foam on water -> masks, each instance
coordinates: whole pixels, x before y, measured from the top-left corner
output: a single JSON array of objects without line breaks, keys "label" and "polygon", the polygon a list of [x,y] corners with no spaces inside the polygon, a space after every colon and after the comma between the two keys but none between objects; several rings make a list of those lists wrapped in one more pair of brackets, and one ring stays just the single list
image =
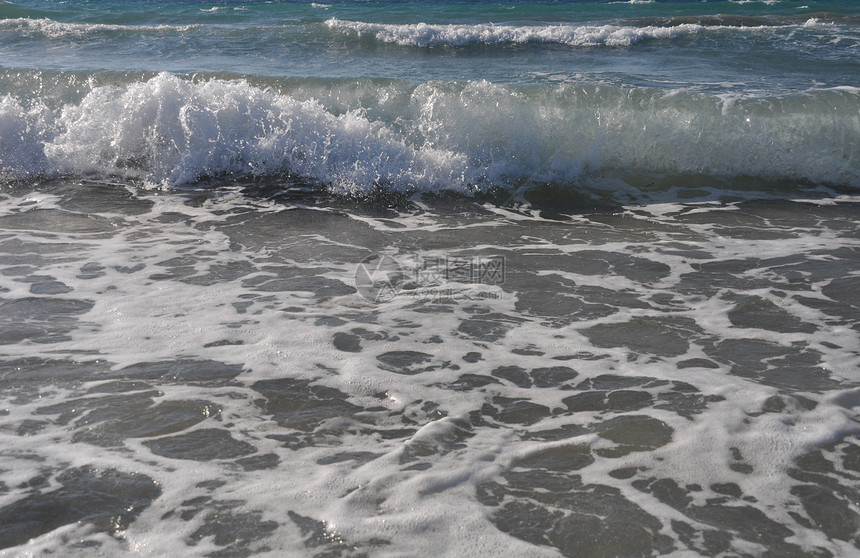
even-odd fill
[{"label": "foam on water", "polygon": [[[555,223],[498,209],[486,214],[425,210],[397,219],[357,218],[324,209],[303,210],[226,191],[210,195],[149,195],[109,185],[62,182],[2,198],[3,257],[1,292],[5,320],[21,320],[18,329],[3,323],[3,353],[32,378],[24,384],[6,368],[0,429],[5,487],[0,508],[27,498],[34,474],[20,463],[35,457],[48,484],[38,491],[58,498],[76,484],[57,472],[96,467],[89,482],[108,491],[104,476],[114,469],[152,478],[161,494],[117,535],[91,519],[52,531],[11,553],[50,551],[77,541],[117,554],[149,555],[246,549],[261,554],[362,551],[375,555],[488,555],[506,551],[531,555],[573,554],[587,539],[558,540],[549,513],[571,514],[570,501],[635,529],[659,529],[680,551],[686,524],[729,532],[725,549],[848,550],[846,539],[826,537],[802,517],[817,511],[804,494],[820,481],[799,471],[805,457],[856,437],[858,344],[849,306],[834,309],[831,297],[852,296],[832,289],[860,246],[847,227],[853,218],[850,200],[799,211],[746,202],[670,204]],[[430,268],[438,300],[404,282],[398,297],[372,303],[355,289],[357,263],[372,251],[396,257],[407,277],[456,254],[504,253],[507,277],[502,285],[478,285],[448,280]],[[472,300],[452,295],[477,289],[500,295]],[[614,504],[606,509],[586,495],[592,490]],[[55,304],[57,319],[48,319],[39,304]],[[423,267],[412,269],[412,249],[419,249]],[[26,302],[35,308],[29,315],[13,309]]]},{"label": "foam on water", "polygon": [[487,82],[445,83],[431,82],[415,86],[344,89],[334,98],[318,100],[299,86],[288,93],[254,86],[243,80],[190,80],[164,73],[148,79],[114,86],[92,86],[80,101],[49,110],[42,102],[5,96],[0,103],[0,169],[7,179],[39,175],[72,174],[99,178],[120,177],[169,187],[225,175],[254,176],[287,173],[327,185],[340,192],[368,192],[380,186],[400,191],[474,190],[526,181],[559,183],[582,182],[620,168],[659,181],[665,174],[702,174],[725,178],[747,176],[851,185],[860,185],[857,145],[860,129],[860,96],[854,87],[811,90],[799,95],[763,98],[740,95],[711,95],[691,91],[568,84],[507,86]]},{"label": "foam on water", "polygon": [[651,39],[670,39],[700,32],[706,28],[700,25],[686,24],[668,27],[647,26],[641,27],[609,25],[574,26],[570,25],[525,26],[479,24],[481,25],[438,25],[422,23],[414,24],[383,24],[340,20],[332,18],[325,22],[328,28],[355,32],[360,35],[369,34],[381,41],[407,46],[462,46],[471,44],[540,43],[554,43],[572,46],[627,46]]},{"label": "foam on water", "polygon": [[187,32],[194,29],[201,29],[200,25],[130,25],[60,22],[47,18],[11,18],[0,20],[0,31],[11,31],[18,32],[23,37],[43,36],[52,39],[75,37],[81,37],[103,33],[117,32],[136,33],[169,33],[178,34]]},{"label": "foam on water", "polygon": [[851,556],[860,548],[860,338],[860,239],[857,232],[860,178],[860,92],[856,82],[857,8],[848,0],[757,2],[540,3],[430,2],[242,3],[241,10],[182,2],[0,2],[0,235],[0,556],[471,556]]}]

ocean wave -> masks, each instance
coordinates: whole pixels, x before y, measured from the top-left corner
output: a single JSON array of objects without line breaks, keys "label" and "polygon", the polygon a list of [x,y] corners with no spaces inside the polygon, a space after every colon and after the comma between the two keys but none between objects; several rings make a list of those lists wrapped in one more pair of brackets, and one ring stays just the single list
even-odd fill
[{"label": "ocean wave", "polygon": [[530,43],[556,44],[577,47],[625,47],[651,40],[669,40],[692,36],[707,32],[759,33],[785,29],[827,26],[832,27],[839,23],[850,26],[856,24],[856,18],[825,13],[813,17],[779,16],[746,16],[724,15],[655,17],[630,20],[633,25],[602,24],[596,25],[549,24],[545,25],[477,24],[389,24],[333,19],[326,20],[325,25],[330,29],[363,37],[369,36],[383,43],[420,47],[523,44]]},{"label": "ocean wave", "polygon": [[525,26],[482,24],[471,25],[458,24],[436,25],[424,23],[410,24],[386,24],[341,20],[334,18],[325,21],[329,28],[342,31],[353,32],[359,35],[371,35],[382,42],[408,46],[463,46],[475,44],[538,43],[553,43],[574,46],[628,46],[650,39],[670,39],[699,32],[705,27],[697,24],[682,24],[665,27],[659,26],[567,25]]},{"label": "ocean wave", "polygon": [[41,36],[54,39],[72,37],[82,37],[95,33],[118,32],[130,32],[183,33],[193,29],[202,28],[201,24],[179,25],[160,24],[156,25],[129,25],[61,22],[46,18],[12,18],[10,19],[0,20],[0,30],[10,30],[19,32],[23,36]]},{"label": "ocean wave", "polygon": [[345,85],[337,91],[337,102],[316,99],[320,84],[285,92],[254,86],[243,80],[187,80],[167,73],[128,84],[95,86],[80,101],[49,109],[41,102],[8,96],[0,100],[0,175],[6,179],[68,174],[89,177],[118,177],[168,188],[213,177],[243,177],[288,174],[326,185],[336,192],[364,193],[381,186],[398,191],[456,190],[464,192],[523,183],[582,183],[608,173],[630,172],[659,181],[661,176],[684,174],[808,181],[860,187],[860,90],[848,87],[813,91],[786,97],[713,96],[694,92],[576,84],[500,85],[482,81],[459,83],[430,82],[415,86],[380,83],[374,100],[371,83],[361,83],[353,93]]}]

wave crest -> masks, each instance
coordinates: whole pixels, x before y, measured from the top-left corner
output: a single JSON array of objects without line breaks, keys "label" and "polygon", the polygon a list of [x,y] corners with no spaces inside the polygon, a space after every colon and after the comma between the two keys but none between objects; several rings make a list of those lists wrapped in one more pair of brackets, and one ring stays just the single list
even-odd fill
[{"label": "wave crest", "polygon": [[162,73],[148,80],[108,86],[95,86],[79,101],[54,109],[8,96],[0,100],[0,173],[5,179],[58,174],[125,178],[168,187],[219,176],[259,176],[286,173],[329,185],[334,191],[361,193],[380,186],[401,191],[454,189],[463,192],[530,181],[568,184],[625,172],[658,180],[668,174],[697,174],[721,177],[747,176],[860,186],[860,89],[848,87],[814,91],[787,97],[717,97],[696,92],[574,84],[502,85],[482,81],[461,83],[430,82],[419,85],[361,82],[352,91],[346,83],[328,84],[337,88],[336,100],[316,100],[321,84],[294,85],[290,94],[254,86],[242,80],[189,80]]},{"label": "wave crest", "polygon": [[671,26],[661,26],[573,25],[522,26],[485,24],[469,25],[448,24],[436,25],[423,23],[413,24],[386,24],[341,20],[333,18],[325,22],[330,29],[351,32],[361,35],[371,35],[381,42],[398,44],[404,46],[463,46],[479,44],[532,43],[553,43],[574,46],[628,46],[650,39],[670,39],[699,32],[705,27],[697,24],[682,24]]},{"label": "wave crest", "polygon": [[73,37],[83,37],[94,33],[117,32],[127,32],[136,33],[145,32],[168,33],[183,33],[193,29],[202,28],[200,24],[180,25],[129,25],[61,22],[46,18],[12,18],[10,19],[0,20],[0,29],[6,29],[19,32],[22,36],[27,37],[38,35],[53,39]]}]

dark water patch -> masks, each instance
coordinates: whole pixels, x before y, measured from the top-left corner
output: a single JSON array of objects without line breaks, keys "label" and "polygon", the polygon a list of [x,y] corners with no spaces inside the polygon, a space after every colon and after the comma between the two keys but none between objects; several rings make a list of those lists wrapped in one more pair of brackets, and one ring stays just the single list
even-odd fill
[{"label": "dark water patch", "polygon": [[664,263],[651,260],[641,256],[602,250],[581,250],[571,253],[565,253],[552,250],[548,250],[544,253],[536,253],[532,251],[527,255],[512,255],[511,269],[526,269],[555,270],[589,276],[600,275],[609,275],[622,276],[634,281],[642,283],[652,283],[668,276],[671,271],[669,266]]},{"label": "dark water patch", "polygon": [[555,292],[550,292],[537,290],[520,292],[517,298],[516,309],[527,314],[532,314],[548,318],[560,325],[565,325],[578,321],[594,320],[607,317],[617,312],[618,308],[609,304],[591,303],[582,297]]},{"label": "dark water patch", "polygon": [[0,216],[0,230],[14,230],[41,231],[55,233],[90,234],[95,233],[116,233],[115,221],[97,214],[81,214],[53,209],[32,209],[28,211]]},{"label": "dark water patch", "polygon": [[[571,255],[578,262],[589,262],[589,266],[600,268],[603,262],[608,269],[594,273],[602,275],[608,274],[619,275],[640,283],[652,283],[668,276],[672,270],[667,264],[642,257],[617,252],[595,251],[579,251]],[[583,273],[577,269],[578,265],[572,270],[577,273]]]},{"label": "dark water patch", "polygon": [[469,391],[483,388],[489,385],[500,385],[502,382],[491,376],[476,374],[462,374],[457,379],[444,386],[457,391]]},{"label": "dark water patch", "polygon": [[822,530],[829,538],[845,541],[860,549],[860,515],[856,510],[856,503],[860,498],[860,446],[855,436],[826,445],[821,448],[810,451],[796,459],[795,466],[789,470],[789,476],[802,483],[791,488],[791,494],[800,500],[805,515],[794,518],[806,527]]},{"label": "dark water patch", "polygon": [[32,494],[0,509],[0,548],[7,548],[24,544],[29,540],[47,533],[64,525],[81,522],[89,524],[97,531],[113,535],[126,529],[131,522],[161,494],[161,489],[152,479],[142,474],[122,472],[112,469],[101,470],[89,466],[67,470],[56,477],[56,481],[63,486],[56,490]]},{"label": "dark water patch", "polygon": [[860,549],[860,538],[857,533],[860,528],[860,516],[850,507],[857,497],[856,490],[853,500],[839,494],[830,488],[817,485],[798,485],[791,488],[791,494],[800,499],[807,516],[811,519],[814,526],[824,532],[828,538],[846,541],[853,544],[856,548]]},{"label": "dark water patch", "polygon": [[[695,271],[691,273],[682,274],[681,279],[675,289],[681,294],[694,294],[700,296],[715,296],[721,291],[725,290],[742,292],[774,288],[773,277],[754,272],[785,264],[781,262],[776,262],[754,258],[745,259],[715,260],[707,262],[689,264]],[[806,259],[802,256],[796,256],[790,259],[795,262],[801,262]]]},{"label": "dark water patch", "polygon": [[228,346],[239,346],[244,345],[244,341],[240,340],[222,339],[220,340],[204,344],[203,347],[206,348]]},{"label": "dark water patch", "polygon": [[127,216],[143,215],[150,212],[156,203],[151,200],[140,198],[134,188],[130,186],[126,187],[113,183],[109,184],[90,181],[82,181],[78,183],[64,181],[48,182],[52,193],[63,196],[62,205],[64,209],[88,215],[96,213],[116,213]]},{"label": "dark water patch", "polygon": [[277,277],[265,275],[256,275],[243,281],[243,287],[260,292],[310,292],[321,301],[333,297],[349,295],[357,292],[355,287],[338,280],[313,274],[313,270],[301,269],[279,270]]},{"label": "dark water patch", "polygon": [[587,445],[563,445],[536,452],[513,462],[512,467],[520,467],[534,469],[540,468],[552,471],[572,471],[581,469],[593,463],[594,459]]},{"label": "dark water patch", "polygon": [[634,411],[651,405],[653,400],[651,394],[647,392],[631,390],[619,390],[607,393],[600,391],[585,392],[565,398],[563,402],[571,412],[590,411]]},{"label": "dark water patch", "polygon": [[491,373],[492,376],[506,380],[521,388],[528,388],[532,386],[532,380],[526,370],[518,366],[505,366],[494,369]]},{"label": "dark water patch", "polygon": [[123,274],[128,275],[141,271],[147,267],[146,264],[140,263],[132,266],[113,266],[113,269],[119,273]]},{"label": "dark water patch", "polygon": [[731,461],[729,464],[730,469],[737,472],[745,474],[753,473],[754,469],[750,464],[746,463],[741,451],[735,447],[730,448],[731,456]]},{"label": "dark water patch", "polygon": [[241,511],[237,509],[245,503],[240,501],[214,501],[206,496],[183,502],[184,509],[181,515],[181,519],[188,521],[202,512],[202,525],[187,537],[186,541],[189,546],[195,546],[205,539],[211,538],[211,543],[221,548],[216,551],[205,554],[205,556],[215,558],[242,558],[270,550],[264,542],[280,526],[276,521],[263,519],[263,513],[257,510]]},{"label": "dark water patch", "polygon": [[737,300],[736,306],[728,313],[729,320],[735,327],[764,329],[781,333],[812,333],[818,329],[814,324],[804,322],[799,318],[791,314],[770,301],[757,295],[732,297]]},{"label": "dark water patch", "polygon": [[807,307],[817,310],[830,317],[825,322],[827,325],[848,326],[856,329],[859,322],[860,324],[860,309],[852,305],[825,299],[801,296],[795,296],[794,299],[799,303]]},{"label": "dark water patch", "polygon": [[[717,402],[724,401],[724,397],[716,395],[706,395],[699,393],[680,392],[677,390],[667,391],[659,394],[654,408],[668,410],[676,413],[679,415],[692,420],[694,415],[700,414],[707,408],[708,404]],[[678,382],[675,382],[677,387]]]},{"label": "dark water patch", "polygon": [[174,459],[181,459],[199,461],[209,461],[219,459],[228,459],[245,456],[256,452],[256,448],[249,443],[234,439],[228,431],[221,429],[202,429],[187,433],[143,442],[154,454]]},{"label": "dark water patch", "polygon": [[708,404],[724,400],[721,396],[702,394],[695,386],[681,381],[671,381],[648,377],[624,376],[606,374],[584,380],[574,388],[581,393],[567,397],[562,400],[570,412],[627,412],[649,407],[668,410],[689,419],[705,410]]},{"label": "dark water patch", "polygon": [[423,366],[433,361],[433,356],[429,354],[416,351],[390,351],[377,356],[377,359],[380,363],[380,368],[387,371],[403,375],[414,375],[441,368],[442,366],[438,364],[434,364],[427,366]]},{"label": "dark water patch", "polygon": [[41,432],[51,424],[47,421],[26,419],[19,422],[14,432],[19,436],[32,436]]},{"label": "dark water patch", "polygon": [[281,460],[277,454],[268,454],[254,455],[236,460],[235,463],[244,469],[242,470],[249,471],[268,470],[276,468],[280,464]]},{"label": "dark water patch", "polygon": [[456,330],[472,338],[480,341],[493,342],[497,341],[505,336],[509,330],[524,320],[498,313],[487,313],[463,319]]},{"label": "dark water patch", "polygon": [[505,366],[494,369],[491,373],[492,376],[503,379],[519,387],[524,388],[534,387],[543,388],[556,388],[565,389],[569,387],[567,384],[572,380],[578,376],[577,372],[569,367],[563,366],[546,367],[536,368],[528,372],[523,368],[516,366]]},{"label": "dark water patch", "polygon": [[666,242],[662,244],[654,247],[655,251],[661,254],[676,256],[691,260],[709,260],[713,259],[714,255],[698,244],[694,244],[682,242]]},{"label": "dark water patch", "polygon": [[617,458],[633,452],[649,451],[668,444],[672,439],[673,429],[663,421],[642,415],[625,415],[610,419],[596,426],[597,433],[600,437],[611,441],[617,445],[613,448],[599,448],[594,452],[602,457]]},{"label": "dark water patch", "polygon": [[342,332],[334,333],[333,339],[333,343],[336,348],[341,351],[354,353],[361,352],[361,339],[359,336]]},{"label": "dark water patch", "polygon": [[155,281],[160,281],[181,280],[186,279],[196,274],[195,264],[201,261],[198,257],[184,256],[182,257],[177,257],[154,263],[153,265],[164,269],[164,271],[149,275],[149,279]]},{"label": "dark water patch", "polygon": [[210,360],[199,360],[177,359],[179,360],[140,363],[128,366],[114,373],[116,378],[131,381],[140,380],[162,384],[183,384],[204,387],[214,387],[228,384],[242,372],[242,365],[232,365]]},{"label": "dark water patch", "polygon": [[532,186],[524,191],[523,196],[532,208],[539,210],[543,218],[553,219],[571,215],[597,213],[610,213],[619,212],[623,209],[617,202],[598,196],[596,192],[572,188],[554,184]]},{"label": "dark water patch", "polygon": [[[785,540],[795,534],[789,528],[771,519],[761,510],[730,494],[734,490],[723,490],[724,497],[720,499],[712,499],[703,505],[696,504],[690,494],[690,489],[679,485],[675,480],[668,478],[656,479],[652,478],[634,481],[633,486],[642,491],[651,494],[661,502],[679,511],[697,523],[714,528],[704,530],[723,532],[735,538],[762,545],[768,549],[766,555],[771,556],[809,556],[806,550]],[[693,544],[693,549],[706,551],[710,555],[726,549],[727,540],[710,535],[711,544],[707,545],[693,541],[699,539],[689,530],[694,528],[684,521],[675,526],[680,529],[679,538]],[[702,527],[696,527],[695,531],[700,531]],[[820,556],[829,554],[815,553]]]},{"label": "dark water patch", "polygon": [[88,393],[123,393],[128,392],[149,390],[153,389],[153,386],[145,382],[133,381],[128,382],[122,381],[110,381],[91,387],[88,391]]},{"label": "dark water patch", "polygon": [[549,367],[542,367],[531,370],[530,375],[534,382],[534,386],[540,388],[559,388],[564,389],[565,385],[578,376],[577,372],[571,368],[564,366],[553,366]]},{"label": "dark water patch", "polygon": [[483,359],[481,353],[477,352],[470,352],[463,356],[463,360],[468,363],[477,363]]},{"label": "dark water patch", "polygon": [[365,409],[347,401],[348,395],[333,388],[313,384],[309,381],[286,378],[281,379],[263,380],[254,383],[251,388],[263,395],[263,399],[256,400],[255,404],[272,417],[280,426],[306,432],[310,432],[321,426],[323,422],[333,418],[351,417]]},{"label": "dark water patch", "polygon": [[753,201],[738,204],[742,209],[734,211],[688,213],[675,217],[681,223],[701,225],[713,225],[720,235],[747,240],[788,240],[797,238],[802,234],[802,230],[797,229],[796,210],[791,213],[793,221],[784,223],[773,221],[762,211],[762,204],[774,203],[770,201],[764,202]]},{"label": "dark water patch", "polygon": [[482,409],[483,414],[505,424],[515,424],[530,425],[539,421],[552,415],[551,411],[548,407],[530,401],[525,399],[497,396],[492,399],[492,403],[485,403]]},{"label": "dark water patch", "polygon": [[126,438],[145,438],[173,434],[189,428],[209,418],[217,416],[221,411],[220,407],[208,401],[180,400],[165,401],[153,406],[151,402],[145,400],[120,407],[103,406],[90,412],[75,424],[80,429],[72,438],[74,442],[82,441],[103,446],[121,445]]},{"label": "dark water patch", "polygon": [[588,378],[575,387],[579,390],[609,390],[624,389],[636,387],[653,388],[668,385],[668,381],[650,377],[642,376],[626,376],[610,374],[603,374],[592,378]]},{"label": "dark water patch", "polygon": [[694,551],[705,556],[715,556],[727,551],[731,548],[732,535],[728,533],[714,529],[700,528],[697,529],[688,523],[678,520],[671,520],[671,526],[681,542]]},{"label": "dark water patch", "polygon": [[31,265],[15,265],[0,269],[0,275],[7,277],[25,277],[31,275],[39,270],[39,268]]},{"label": "dark water patch", "polygon": [[321,465],[327,465],[336,463],[353,462],[355,467],[358,467],[375,459],[385,454],[363,451],[356,451],[354,452],[341,452],[318,459],[317,463]]},{"label": "dark water patch", "polygon": [[678,362],[677,367],[678,369],[695,368],[718,369],[720,365],[708,359],[700,358],[692,358],[694,359],[689,359]]},{"label": "dark water patch", "polygon": [[797,344],[788,347],[760,339],[727,339],[711,344],[705,344],[704,351],[716,361],[731,366],[731,374],[747,378],[762,384],[795,391],[823,391],[841,388],[842,383],[831,377],[821,360],[822,355],[819,351]]},{"label": "dark water patch", "polygon": [[690,341],[703,332],[694,321],[688,318],[676,318],[672,319],[647,317],[635,317],[627,322],[595,325],[582,331],[595,346],[603,348],[625,347],[637,353],[653,354],[658,356],[671,357],[683,355],[689,350]]},{"label": "dark water patch", "polygon": [[256,268],[249,262],[242,261],[238,262],[218,263],[212,263],[208,265],[205,273],[182,278],[181,281],[190,284],[202,286],[209,286],[238,280],[256,271]]},{"label": "dark water patch", "polygon": [[822,288],[822,294],[834,301],[838,303],[843,304],[851,308],[851,315],[856,318],[860,309],[860,277],[854,276],[849,277],[841,277],[834,279],[828,284]]},{"label": "dark water patch", "polygon": [[[376,230],[366,223],[349,218],[348,214],[322,203],[311,201],[308,205],[316,209],[303,209],[287,208],[281,211],[260,213],[252,212],[228,217],[218,228],[245,251],[255,253],[265,250],[269,255],[268,262],[292,266],[303,263],[303,269],[285,269],[281,278],[290,279],[289,273],[302,273],[306,275],[324,273],[322,269],[314,270],[319,261],[358,261],[390,243],[386,232]],[[364,247],[369,251],[356,259],[356,248]],[[308,237],[317,238],[321,236],[326,240],[319,242],[307,242]],[[272,238],[283,239],[276,247],[269,242]],[[284,237],[284,231],[291,231],[291,235]],[[205,191],[204,195],[210,195],[210,191]]]},{"label": "dark water patch", "polygon": [[68,399],[60,403],[39,407],[33,413],[37,415],[56,415],[55,422],[59,424],[66,425],[74,419],[78,418],[98,409],[108,409],[108,413],[115,413],[124,408],[146,407],[154,403],[154,397],[164,396],[163,392],[156,390],[149,390],[129,394],[94,396],[80,398]]},{"label": "dark water patch", "polygon": [[83,382],[101,380],[110,378],[110,364],[104,361],[95,361],[81,362],[61,359],[53,360],[32,357],[0,361],[0,393],[9,396],[14,393],[18,403],[25,403],[29,401],[43,388],[51,385],[76,386]]},{"label": "dark water patch", "polygon": [[521,348],[515,348],[511,349],[511,353],[513,354],[525,356],[544,356],[546,353],[540,350],[533,344],[529,344],[527,347]]},{"label": "dark water patch", "polygon": [[28,297],[19,299],[0,299],[0,344],[13,344],[26,340],[33,343],[46,344],[69,340],[68,334],[76,329],[80,316],[92,309],[94,302],[86,300],[65,299],[57,298]]},{"label": "dark water patch", "polygon": [[585,556],[599,558],[627,556],[646,556],[670,551],[673,547],[671,539],[659,533],[662,526],[658,520],[624,497],[618,488],[597,484],[584,484],[579,476],[570,473],[590,464],[593,460],[586,446],[571,445],[542,451],[515,462],[512,470],[504,473],[498,479],[477,485],[477,499],[491,510],[490,519],[497,528],[510,535],[535,545],[554,547],[564,556],[579,558]]},{"label": "dark water patch", "polygon": [[31,294],[40,295],[49,295],[66,294],[74,290],[64,283],[51,276],[31,275],[22,280],[31,283],[29,290]]}]

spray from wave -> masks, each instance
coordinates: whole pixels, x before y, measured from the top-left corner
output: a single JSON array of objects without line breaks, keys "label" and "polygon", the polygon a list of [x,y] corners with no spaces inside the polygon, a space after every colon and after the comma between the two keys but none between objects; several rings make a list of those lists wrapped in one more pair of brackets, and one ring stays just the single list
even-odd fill
[{"label": "spray from wave", "polygon": [[[718,97],[696,92],[569,84],[518,86],[482,82],[451,83],[429,82],[416,86],[379,84],[375,98],[364,84],[351,94],[356,97],[338,108],[297,88],[290,93],[249,84],[245,80],[187,79],[164,73],[151,78],[118,85],[93,86],[80,100],[49,109],[44,102],[8,96],[0,99],[0,174],[7,179],[60,175],[118,177],[167,188],[214,177],[289,174],[326,185],[334,191],[360,194],[381,186],[398,191],[453,190],[467,192],[528,181],[568,184],[618,169],[647,175],[700,174],[723,177],[747,176],[860,186],[860,90],[851,87],[812,91],[780,98]],[[339,98],[350,96],[350,88],[341,88]]]}]

